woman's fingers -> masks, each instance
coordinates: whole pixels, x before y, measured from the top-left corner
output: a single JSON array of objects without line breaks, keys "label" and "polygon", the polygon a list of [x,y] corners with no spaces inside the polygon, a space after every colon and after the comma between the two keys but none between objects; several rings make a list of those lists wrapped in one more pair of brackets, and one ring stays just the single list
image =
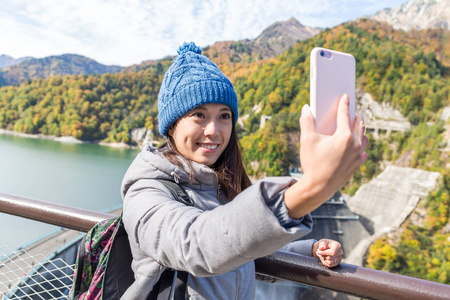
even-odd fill
[{"label": "woman's fingers", "polygon": [[364,136],[365,132],[365,126],[363,118],[358,114],[356,114],[355,117],[355,119],[352,130],[355,135],[361,138]]},{"label": "woman's fingers", "polygon": [[340,264],[342,259],[342,255],[332,256],[327,256],[319,255],[318,257],[323,265],[327,266],[328,267],[332,267],[336,266]]},{"label": "woman's fingers", "polygon": [[347,94],[343,94],[340,99],[338,107],[337,116],[337,126],[336,133],[349,132],[350,132],[350,122],[349,101],[349,97]]},{"label": "woman's fingers", "polygon": [[305,104],[302,109],[300,120],[300,125],[302,136],[303,136],[311,132],[316,132],[314,118],[311,112],[310,108],[308,104]]},{"label": "woman's fingers", "polygon": [[365,153],[365,150],[368,144],[368,139],[366,135],[365,134],[365,129],[366,131],[365,124],[363,119],[358,113],[355,117],[355,122],[353,128],[353,134],[354,136],[359,138],[359,141],[357,140],[358,143],[355,145],[359,146],[360,144],[359,154],[360,152],[360,162],[358,163],[362,164],[367,158],[367,153]]},{"label": "woman's fingers", "polygon": [[342,247],[340,243],[334,240],[328,239],[322,239],[317,242],[317,247],[316,254],[319,255],[326,257],[330,256],[331,257],[339,257],[343,255],[343,252]]},{"label": "woman's fingers", "polygon": [[333,258],[331,257],[329,257],[322,263],[328,267],[334,267],[340,264],[341,262],[341,257],[337,257]]}]

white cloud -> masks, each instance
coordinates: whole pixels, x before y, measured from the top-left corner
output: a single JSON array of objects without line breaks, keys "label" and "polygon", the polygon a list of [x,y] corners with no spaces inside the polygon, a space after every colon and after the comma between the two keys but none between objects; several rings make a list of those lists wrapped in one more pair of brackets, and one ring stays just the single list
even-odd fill
[{"label": "white cloud", "polygon": [[274,22],[294,17],[305,25],[312,26],[330,27],[363,15],[372,14],[387,6],[398,6],[402,1],[398,0],[386,1],[367,0],[363,1],[351,0],[296,0],[251,0],[247,1],[239,0],[169,0],[80,0],[76,1],[60,0],[18,0],[5,2],[0,8],[0,54],[7,54],[17,58],[24,56],[41,57],[66,53],[74,53],[86,56],[105,64],[131,65],[150,59],[158,59],[168,55],[174,55],[178,46],[185,41],[194,41],[202,47],[212,44],[216,41],[254,38]]}]

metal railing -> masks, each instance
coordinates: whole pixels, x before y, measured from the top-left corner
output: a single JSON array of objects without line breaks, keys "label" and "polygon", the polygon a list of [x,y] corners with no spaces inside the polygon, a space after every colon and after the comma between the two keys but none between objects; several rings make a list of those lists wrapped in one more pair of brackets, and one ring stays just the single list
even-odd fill
[{"label": "metal railing", "polygon": [[[428,300],[450,299],[450,286],[438,283],[392,273],[374,270],[358,266],[342,263],[337,267],[331,269],[321,265],[318,259],[286,252],[279,251],[271,255],[255,260],[256,271],[260,274],[345,293],[363,298],[374,299],[410,300],[415,299]],[[85,232],[98,222],[105,219],[113,217],[112,215],[34,199],[0,193],[0,212],[27,218],[67,228]]]}]

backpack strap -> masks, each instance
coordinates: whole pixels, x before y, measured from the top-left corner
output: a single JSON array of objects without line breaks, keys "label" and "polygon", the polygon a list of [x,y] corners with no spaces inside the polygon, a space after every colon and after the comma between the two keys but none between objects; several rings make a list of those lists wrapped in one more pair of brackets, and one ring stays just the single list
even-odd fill
[{"label": "backpack strap", "polygon": [[[175,270],[168,268],[160,275],[162,276],[147,299],[155,299],[154,291],[158,291],[157,296],[157,300],[162,300],[169,299],[180,300],[185,299],[185,296],[187,288],[187,281],[189,273],[184,271]],[[175,199],[175,200],[188,206],[192,206],[195,204],[192,200],[187,194],[185,190],[179,185],[173,181],[161,179],[156,179],[160,182],[169,190]]]},{"label": "backpack strap", "polygon": [[[174,294],[175,288],[175,282],[177,277],[177,271],[170,269],[166,269],[161,275],[158,286],[156,300],[167,300],[171,299],[169,295]],[[185,290],[184,290],[182,296],[186,295],[184,294]]]},{"label": "backpack strap", "polygon": [[182,187],[173,181],[164,179],[156,179],[160,182],[169,190],[177,201],[184,204],[188,206],[192,206],[195,204],[194,203],[191,198],[190,198]]},{"label": "backpack strap", "polygon": [[189,273],[184,271],[176,271],[176,275],[177,277],[174,283],[174,295],[173,299],[176,300],[182,299],[181,300],[185,299],[185,297],[187,286],[187,281]]}]

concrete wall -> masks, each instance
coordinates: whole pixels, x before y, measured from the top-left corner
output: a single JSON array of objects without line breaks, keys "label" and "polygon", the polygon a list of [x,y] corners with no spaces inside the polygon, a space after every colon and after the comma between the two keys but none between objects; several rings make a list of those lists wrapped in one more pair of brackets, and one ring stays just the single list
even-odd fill
[{"label": "concrete wall", "polygon": [[357,191],[355,195],[348,200],[348,205],[351,211],[359,215],[362,223],[371,236],[360,241],[353,251],[347,258],[347,262],[353,264],[361,265],[363,257],[368,247],[374,240],[388,232],[398,229],[416,207],[420,200],[426,197],[429,192],[436,189],[441,179],[441,175],[436,172],[429,172],[418,169],[400,167],[390,165],[383,172],[369,183],[364,185]]}]

